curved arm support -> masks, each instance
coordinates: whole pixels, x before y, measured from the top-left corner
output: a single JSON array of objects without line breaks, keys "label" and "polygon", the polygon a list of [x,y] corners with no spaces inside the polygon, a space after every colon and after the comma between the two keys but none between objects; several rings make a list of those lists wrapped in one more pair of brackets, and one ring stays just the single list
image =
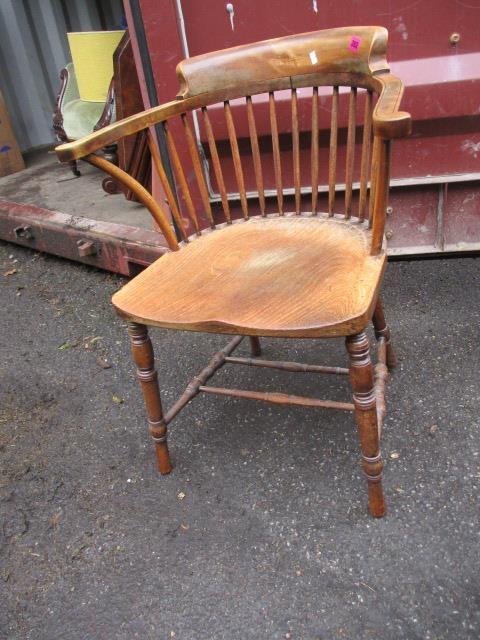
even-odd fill
[{"label": "curved arm support", "polygon": [[91,154],[83,158],[85,161],[99,168],[110,175],[117,181],[123,184],[136,195],[138,199],[148,210],[157,223],[169,246],[172,251],[178,250],[179,246],[176,237],[167,217],[160,206],[148,191],[136,180],[124,171],[115,165],[101,157]]},{"label": "curved arm support", "polygon": [[378,85],[379,97],[373,113],[373,123],[374,133],[380,137],[387,139],[399,138],[407,136],[411,133],[411,117],[409,113],[398,110],[403,94],[404,89],[402,81],[395,76],[388,74],[383,74],[374,77]]}]

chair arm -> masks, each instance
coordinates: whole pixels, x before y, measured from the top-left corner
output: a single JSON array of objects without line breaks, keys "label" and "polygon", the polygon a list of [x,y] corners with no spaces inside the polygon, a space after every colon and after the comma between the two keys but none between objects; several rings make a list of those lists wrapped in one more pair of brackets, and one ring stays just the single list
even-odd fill
[{"label": "chair arm", "polygon": [[404,91],[403,84],[400,79],[389,74],[385,74],[374,77],[379,85],[379,97],[373,113],[373,126],[375,135],[387,139],[399,138],[407,136],[411,133],[411,117],[409,113],[398,110]]},{"label": "chair arm", "polygon": [[59,94],[58,99],[59,103],[58,104],[59,108],[62,108],[64,104],[80,97],[76,75],[73,63],[67,63],[64,69],[61,70],[60,77],[62,85]]},{"label": "chair arm", "polygon": [[113,123],[101,129],[78,140],[57,146],[55,150],[60,161],[67,162],[84,157],[112,144],[124,137],[138,132],[181,112],[183,101],[176,100],[150,109],[128,117]]},{"label": "chair arm", "polygon": [[78,98],[79,96],[77,83],[74,68],[72,63],[68,63],[60,72],[60,89],[57,95],[52,116],[53,120],[53,128],[59,141],[64,141],[68,139],[67,135],[64,129],[63,122],[63,108],[65,103]]}]

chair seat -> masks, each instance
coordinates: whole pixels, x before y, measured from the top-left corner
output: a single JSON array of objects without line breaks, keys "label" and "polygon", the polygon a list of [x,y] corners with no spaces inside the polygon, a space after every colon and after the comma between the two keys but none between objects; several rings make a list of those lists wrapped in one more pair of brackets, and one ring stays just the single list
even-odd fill
[{"label": "chair seat", "polygon": [[291,337],[323,337],[354,334],[363,330],[371,318],[386,260],[385,253],[375,256],[369,256],[369,231],[364,224],[324,216],[306,217],[289,215],[284,217],[252,218],[206,233],[176,251],[164,255],[113,296],[113,304],[121,316],[138,323],[176,329],[233,334]]},{"label": "chair seat", "polygon": [[93,132],[95,126],[98,122],[102,114],[105,107],[105,102],[90,102],[79,99],[75,99],[67,103],[62,106],[63,128],[69,140],[77,140]]}]

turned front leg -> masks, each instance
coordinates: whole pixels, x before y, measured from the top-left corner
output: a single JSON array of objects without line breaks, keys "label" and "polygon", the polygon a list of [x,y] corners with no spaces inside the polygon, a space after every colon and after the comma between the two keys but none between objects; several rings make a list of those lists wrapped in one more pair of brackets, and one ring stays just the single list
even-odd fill
[{"label": "turned front leg", "polygon": [[362,453],[363,468],[368,482],[369,505],[371,514],[377,517],[382,517],[386,513],[382,485],[382,477],[383,463],[379,446],[379,438],[374,380],[374,372],[370,356],[369,342],[366,334],[363,332],[346,338],[346,345],[350,358],[350,366],[349,375],[353,393],[353,399],[355,407],[355,416],[359,434]]},{"label": "turned front leg", "polygon": [[128,332],[130,336],[132,355],[137,368],[137,376],[140,382],[146,408],[150,433],[155,444],[158,467],[161,474],[167,474],[172,470],[167,441],[167,427],[163,420],[163,414],[156,370],[154,366],[154,356],[152,344],[148,335],[147,326],[130,322],[128,326]]},{"label": "turned front leg", "polygon": [[391,333],[386,321],[382,302],[379,296],[372,319],[374,327],[376,339],[385,338],[387,361],[387,365],[389,369],[396,367],[397,363],[396,357],[391,342]]}]

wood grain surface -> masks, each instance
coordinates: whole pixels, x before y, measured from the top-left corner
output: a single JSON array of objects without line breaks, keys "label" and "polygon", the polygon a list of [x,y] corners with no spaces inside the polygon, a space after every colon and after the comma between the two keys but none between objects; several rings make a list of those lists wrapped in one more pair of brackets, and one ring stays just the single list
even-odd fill
[{"label": "wood grain surface", "polygon": [[333,72],[344,71],[368,74],[389,70],[385,55],[388,33],[385,28],[374,26],[357,26],[330,29],[280,37],[200,55],[184,60],[177,65],[177,75],[180,87],[177,97],[183,99],[227,89],[231,86],[236,86],[242,81],[249,84],[266,80],[280,80],[286,77],[321,72]]},{"label": "wood grain surface", "polygon": [[371,318],[386,260],[385,253],[370,257],[370,234],[365,225],[320,215],[316,218],[291,215],[280,218],[253,218],[246,222],[241,221],[201,236],[178,251],[166,254],[113,296],[113,303],[120,314],[136,322],[179,329],[233,334],[293,337],[297,336],[316,337],[353,334],[363,329]]}]

